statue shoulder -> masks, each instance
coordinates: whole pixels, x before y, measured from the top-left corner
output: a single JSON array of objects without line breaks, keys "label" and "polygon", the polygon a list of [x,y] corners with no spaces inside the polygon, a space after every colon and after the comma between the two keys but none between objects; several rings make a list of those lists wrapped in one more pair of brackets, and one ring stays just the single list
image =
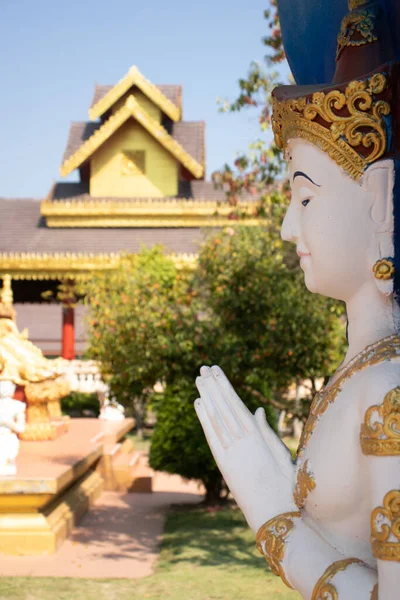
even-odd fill
[{"label": "statue shoulder", "polygon": [[358,407],[362,414],[372,405],[382,404],[384,398],[387,393],[397,387],[400,387],[400,360],[394,359],[392,360],[386,360],[365,369],[361,372],[354,382],[355,386],[354,392],[357,397]]},{"label": "statue shoulder", "polygon": [[373,456],[400,456],[400,450],[400,363],[396,360],[387,360],[372,368],[365,371],[359,383],[360,387],[358,397],[358,402],[360,430],[360,443],[363,454]]}]

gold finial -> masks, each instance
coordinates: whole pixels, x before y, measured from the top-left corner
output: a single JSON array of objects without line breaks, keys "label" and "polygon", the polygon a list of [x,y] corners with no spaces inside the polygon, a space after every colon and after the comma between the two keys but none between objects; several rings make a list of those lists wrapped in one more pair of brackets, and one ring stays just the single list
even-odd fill
[{"label": "gold finial", "polygon": [[13,303],[13,295],[11,281],[11,275],[7,274],[3,276],[3,284],[1,292],[1,302],[6,305],[12,305]]}]

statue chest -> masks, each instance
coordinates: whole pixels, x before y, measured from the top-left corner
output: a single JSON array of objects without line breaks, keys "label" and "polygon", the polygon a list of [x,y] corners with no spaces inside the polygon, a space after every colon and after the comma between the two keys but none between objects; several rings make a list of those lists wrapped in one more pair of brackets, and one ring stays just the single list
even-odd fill
[{"label": "statue chest", "polygon": [[369,539],[370,529],[370,504],[366,493],[366,471],[365,458],[362,454],[359,439],[361,422],[354,397],[357,381],[347,383],[344,389],[337,394],[333,402],[324,407],[311,424],[313,430],[306,430],[306,442],[297,462],[295,496],[296,504],[303,509],[318,531],[336,547],[344,552],[353,554],[374,565],[370,549]]}]

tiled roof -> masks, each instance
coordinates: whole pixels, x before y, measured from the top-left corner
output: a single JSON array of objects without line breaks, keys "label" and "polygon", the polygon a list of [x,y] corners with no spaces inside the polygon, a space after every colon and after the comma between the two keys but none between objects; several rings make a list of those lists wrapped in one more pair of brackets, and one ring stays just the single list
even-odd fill
[{"label": "tiled roof", "polygon": [[100,228],[48,228],[40,214],[40,200],[24,199],[0,199],[0,252],[11,253],[112,253],[123,251],[134,253],[138,252],[142,245],[151,246],[158,243],[163,244],[169,253],[197,253],[202,234],[200,228]]},{"label": "tiled roof", "polygon": [[67,143],[62,161],[63,162],[77,150],[81,144],[92,136],[96,130],[100,128],[102,124],[101,122],[71,122]]},{"label": "tiled roof", "polygon": [[[167,84],[163,85],[156,85],[157,88],[172,102],[179,108],[181,104],[181,96],[182,90],[181,86],[177,85],[172,85]],[[96,85],[95,87],[93,99],[90,108],[96,105],[114,86],[112,85]]]},{"label": "tiled roof", "polygon": [[[201,164],[204,164],[204,138],[205,126],[204,122],[177,122],[172,125],[171,135],[183,148],[186,152]],[[102,124],[101,122],[72,122],[70,128],[67,144],[62,161],[63,163],[76,152],[83,142],[90,138],[96,130],[100,128]]]}]

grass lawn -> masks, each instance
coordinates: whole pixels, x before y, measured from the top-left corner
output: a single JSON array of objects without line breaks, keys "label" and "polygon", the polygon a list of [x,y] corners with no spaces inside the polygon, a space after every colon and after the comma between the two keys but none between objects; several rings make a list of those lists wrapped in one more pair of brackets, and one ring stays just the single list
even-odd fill
[{"label": "grass lawn", "polygon": [[264,560],[254,548],[254,537],[245,523],[240,511],[231,508],[213,512],[202,509],[177,509],[170,513],[167,522],[161,554],[155,574],[139,580],[102,580],[43,578],[0,578],[0,600],[110,600],[199,600],[301,600],[300,595],[290,590],[276,577],[270,573]]},{"label": "grass lawn", "polygon": [[151,440],[151,431],[149,432],[145,430],[143,438],[139,438],[135,433],[128,433],[126,437],[132,440],[134,447],[136,451],[144,452],[148,454],[150,450]]}]

